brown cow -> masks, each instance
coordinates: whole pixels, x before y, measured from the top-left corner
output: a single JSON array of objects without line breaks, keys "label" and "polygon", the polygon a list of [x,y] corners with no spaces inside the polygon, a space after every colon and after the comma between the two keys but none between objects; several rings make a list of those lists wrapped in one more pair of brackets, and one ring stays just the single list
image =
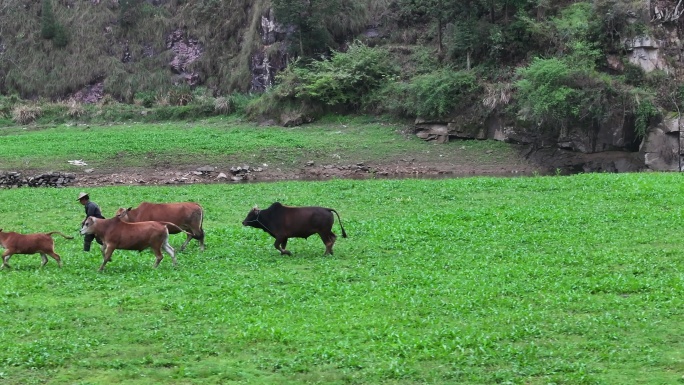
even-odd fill
[{"label": "brown cow", "polygon": [[1,268],[7,267],[12,268],[8,263],[10,257],[14,254],[33,254],[40,253],[42,261],[41,268],[48,262],[47,255],[49,255],[55,259],[60,267],[62,266],[61,258],[58,254],[54,252],[54,241],[51,234],[58,234],[67,239],[72,239],[74,238],[57,231],[47,233],[25,234],[21,234],[14,232],[4,232],[0,228],[0,246],[6,249],[2,255],[3,261]]},{"label": "brown cow", "polygon": [[278,202],[274,202],[269,208],[262,210],[255,206],[243,221],[243,225],[261,229],[268,233],[275,238],[274,247],[284,255],[291,255],[290,251],[285,250],[288,238],[306,238],[316,233],[320,236],[326,247],[325,255],[332,254],[336,236],[332,231],[334,220],[332,213],[337,214],[343,237],[347,237],[338,213],[333,209],[321,207],[293,207],[285,206]]},{"label": "brown cow", "polygon": [[175,256],[175,252],[168,242],[170,228],[174,228],[178,232],[182,231],[174,224],[167,222],[150,221],[134,223],[125,222],[118,217],[107,219],[103,219],[92,217],[88,217],[80,230],[81,234],[94,234],[103,241],[101,248],[103,257],[103,262],[98,271],[102,271],[107,263],[111,260],[112,253],[117,249],[141,251],[148,248],[152,249],[156,257],[154,267],[156,268],[163,258],[162,249],[171,256],[174,267],[177,263]]},{"label": "brown cow", "polygon": [[[137,208],[119,208],[116,213],[117,216],[128,222],[158,221],[173,223],[188,234],[186,241],[181,247],[179,251],[183,251],[192,238],[199,240],[201,250],[205,250],[204,239],[205,235],[202,227],[203,223],[203,209],[199,204],[191,202],[175,203],[163,203],[159,204],[146,202],[142,202]],[[175,229],[169,228],[169,234],[176,234],[180,232]]]}]

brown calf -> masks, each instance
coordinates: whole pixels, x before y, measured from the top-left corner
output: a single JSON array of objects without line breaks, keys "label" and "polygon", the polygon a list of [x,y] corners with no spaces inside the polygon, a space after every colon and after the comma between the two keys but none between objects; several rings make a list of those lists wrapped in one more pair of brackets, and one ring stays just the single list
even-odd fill
[{"label": "brown calf", "polygon": [[51,235],[58,234],[67,239],[73,239],[73,237],[67,236],[60,232],[55,231],[47,233],[25,234],[21,234],[14,232],[4,232],[0,228],[0,246],[6,249],[2,255],[3,263],[0,268],[7,267],[11,267],[8,263],[11,256],[15,254],[33,254],[40,253],[42,261],[41,268],[48,262],[47,255],[49,255],[55,259],[60,267],[62,266],[61,258],[58,254],[54,252],[54,241]]},{"label": "brown calf", "polygon": [[[127,222],[135,222],[152,221],[169,222],[174,224],[188,234],[185,243],[181,246],[180,251],[183,251],[192,238],[199,240],[201,250],[204,250],[204,239],[205,235],[202,227],[203,223],[203,209],[199,204],[191,202],[173,203],[158,203],[143,202],[136,208],[119,208],[115,215]],[[169,227],[169,234],[176,234],[181,231]]]},{"label": "brown calf", "polygon": [[332,254],[336,236],[332,231],[334,220],[333,213],[337,214],[343,237],[347,237],[338,214],[334,209],[319,207],[295,207],[285,206],[278,202],[274,202],[269,208],[261,210],[255,206],[243,221],[242,225],[262,229],[275,238],[274,247],[284,255],[291,255],[290,251],[286,250],[288,238],[306,238],[314,234],[319,234],[326,247],[325,255]]},{"label": "brown calf", "polygon": [[172,228],[178,232],[182,231],[173,223],[153,221],[130,223],[124,221],[117,217],[109,219],[103,219],[92,217],[88,217],[80,230],[81,234],[94,234],[103,241],[101,247],[103,258],[103,262],[98,271],[102,271],[107,263],[111,260],[112,253],[117,249],[141,251],[148,248],[151,248],[156,257],[154,267],[156,268],[163,258],[162,249],[171,256],[174,267],[177,264],[174,249],[168,244],[169,233],[169,229]]}]

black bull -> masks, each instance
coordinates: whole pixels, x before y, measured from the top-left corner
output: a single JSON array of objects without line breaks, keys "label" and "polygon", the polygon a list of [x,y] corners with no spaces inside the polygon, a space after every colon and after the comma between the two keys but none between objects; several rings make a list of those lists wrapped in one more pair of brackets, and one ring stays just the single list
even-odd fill
[{"label": "black bull", "polygon": [[325,255],[333,255],[333,246],[337,237],[332,231],[334,220],[333,212],[337,215],[342,232],[342,237],[346,238],[347,236],[338,213],[333,209],[321,207],[289,207],[276,202],[266,209],[260,210],[255,206],[248,214],[242,225],[262,229],[275,238],[274,247],[284,255],[291,255],[290,251],[286,250],[288,238],[305,238],[318,233],[326,247]]}]

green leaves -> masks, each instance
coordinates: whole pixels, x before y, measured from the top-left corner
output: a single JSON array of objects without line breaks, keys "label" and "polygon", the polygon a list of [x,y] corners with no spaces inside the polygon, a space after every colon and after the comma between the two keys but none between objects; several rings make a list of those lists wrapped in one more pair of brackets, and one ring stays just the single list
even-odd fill
[{"label": "green leaves", "polygon": [[342,1],[338,0],[273,0],[273,8],[277,22],[287,27],[295,29],[288,36],[291,50],[298,53],[300,57],[313,56],[337,48],[337,44],[346,41],[364,28],[368,23],[365,3],[357,0]]},{"label": "green leaves", "polygon": [[451,68],[444,68],[415,76],[409,82],[398,82],[390,83],[373,97],[378,109],[390,111],[397,114],[427,119],[438,118],[443,118],[478,105],[477,98],[482,93],[482,88],[475,73],[467,70],[458,71]]},{"label": "green leaves", "polygon": [[52,39],[56,48],[63,48],[68,44],[69,40],[68,34],[66,28],[56,21],[52,6],[52,0],[42,0],[41,17],[41,36],[45,39]]},{"label": "green leaves", "polygon": [[346,52],[334,52],[330,58],[313,61],[305,65],[301,61],[288,67],[278,78],[279,83],[274,92],[284,98],[290,97],[331,106],[357,106],[366,95],[379,87],[398,72],[387,53],[384,49],[369,47],[359,42],[352,43]]}]

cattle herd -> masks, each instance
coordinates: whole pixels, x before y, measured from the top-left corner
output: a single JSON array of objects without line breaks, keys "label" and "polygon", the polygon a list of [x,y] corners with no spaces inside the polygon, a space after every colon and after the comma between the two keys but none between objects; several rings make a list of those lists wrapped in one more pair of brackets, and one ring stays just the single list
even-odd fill
[{"label": "cattle herd", "polygon": [[[203,209],[199,204],[190,202],[172,203],[155,203],[143,202],[136,208],[119,208],[114,217],[109,219],[87,217],[80,230],[80,234],[94,234],[101,243],[103,262],[98,270],[102,271],[116,249],[129,250],[142,250],[151,248],[156,258],[154,265],[155,269],[163,259],[162,250],[171,257],[174,267],[177,263],[174,249],[168,242],[169,234],[185,233],[188,237],[179,250],[183,251],[192,238],[198,240],[201,250],[205,249],[203,224],[204,214]],[[333,213],[337,215],[343,237],[347,237],[338,213],[333,209],[321,207],[292,207],[276,202],[266,209],[251,208],[242,225],[262,229],[275,239],[274,247],[283,255],[292,255],[285,247],[289,238],[305,238],[318,233],[326,247],[325,255],[333,255],[333,246],[337,237],[332,231],[334,220]],[[0,228],[0,246],[5,249],[2,255],[3,262],[0,268],[9,267],[8,261],[13,254],[40,254],[42,261],[41,268],[48,262],[47,254],[55,259],[61,268],[61,258],[54,250],[53,234],[58,234],[68,239],[74,239],[56,231],[47,233],[21,234],[14,232],[5,232]]]}]

